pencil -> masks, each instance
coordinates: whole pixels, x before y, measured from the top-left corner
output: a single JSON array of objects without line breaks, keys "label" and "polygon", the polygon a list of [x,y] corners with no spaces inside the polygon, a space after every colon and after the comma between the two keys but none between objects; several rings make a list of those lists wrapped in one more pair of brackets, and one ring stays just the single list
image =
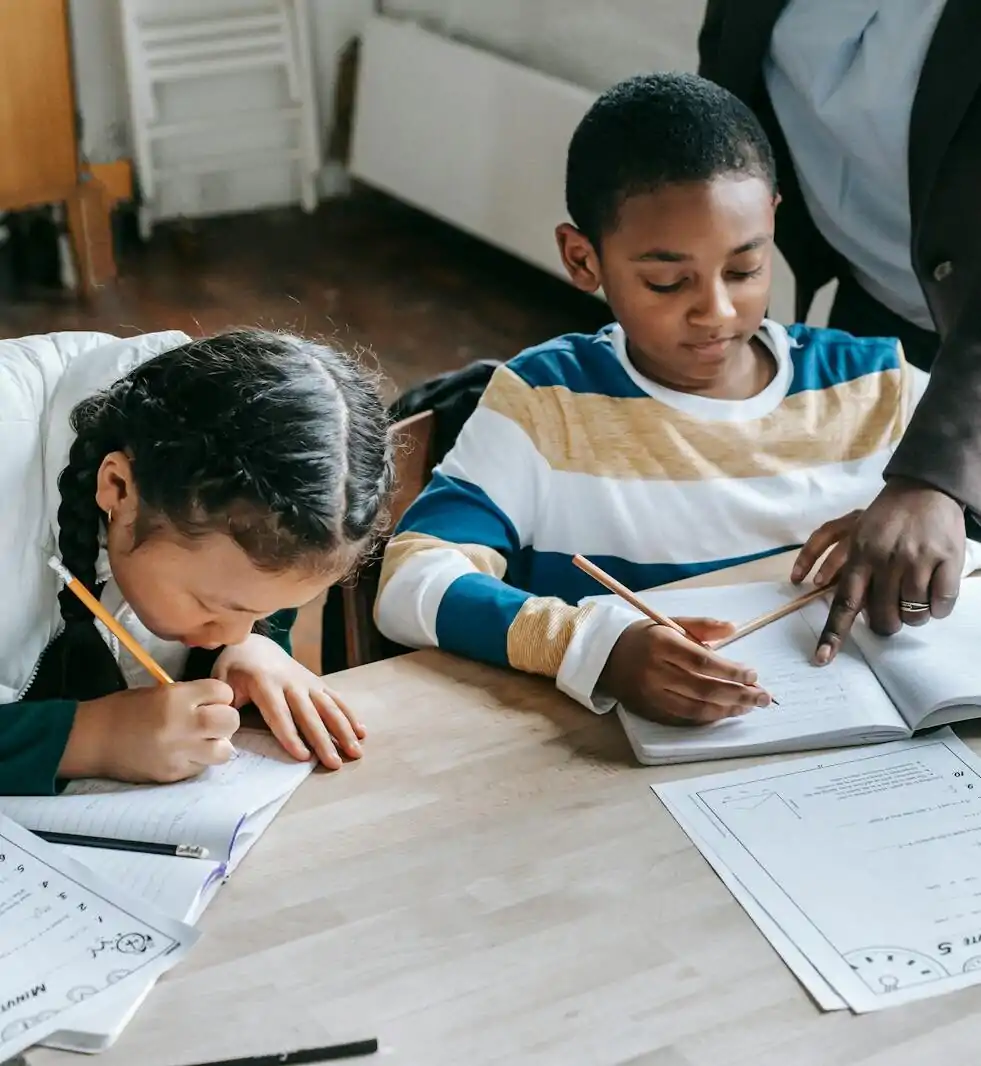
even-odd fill
[{"label": "pencil", "polygon": [[670,617],[663,615],[645,603],[629,589],[599,567],[580,555],[575,555],[572,560],[574,565],[602,585],[619,596],[657,625],[666,626],[702,647],[712,651],[711,646],[699,639]]},{"label": "pencil", "polygon": [[[575,555],[572,561],[577,567],[623,599],[657,625],[666,626],[710,652],[730,642],[734,637],[727,638],[712,645],[700,640],[673,619],[657,611],[646,604],[629,589],[610,575],[580,555]],[[779,706],[779,701],[770,695],[772,705]]]},{"label": "pencil", "polygon": [[813,589],[778,608],[763,614],[739,627],[736,631],[729,636],[713,643],[715,648],[723,648],[744,637],[778,620],[798,611],[808,604],[833,592],[833,586],[826,586]]},{"label": "pencil", "polygon": [[61,578],[67,586],[74,594],[160,684],[174,684],[173,680],[164,670],[141,646],[123,626],[107,611],[90,591],[55,557],[51,557],[48,564]]},{"label": "pencil", "polygon": [[176,845],[49,831],[35,830],[35,835],[52,844],[86,847],[187,858],[204,859],[208,857],[208,849],[199,845],[181,844]]},{"label": "pencil", "polygon": [[297,1066],[372,1055],[379,1050],[378,1040],[374,1038],[359,1041],[316,1048],[302,1049],[297,1051],[224,1060],[199,1065],[201,1066]]}]

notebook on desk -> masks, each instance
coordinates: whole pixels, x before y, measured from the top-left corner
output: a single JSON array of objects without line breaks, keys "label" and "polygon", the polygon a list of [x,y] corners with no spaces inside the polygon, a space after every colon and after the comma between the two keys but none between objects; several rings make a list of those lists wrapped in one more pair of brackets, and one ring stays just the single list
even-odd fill
[{"label": "notebook on desk", "polygon": [[[964,580],[953,615],[918,628],[907,627],[891,638],[878,637],[861,619],[831,665],[819,668],[809,663],[827,616],[828,605],[819,601],[732,644],[719,654],[757,669],[761,683],[780,703],[708,726],[674,727],[653,723],[619,707],[618,712],[637,759],[645,764],[677,763],[884,742],[908,738],[918,731],[981,717],[981,578]],[[742,623],[776,608],[800,594],[800,589],[785,583],[757,583],[640,593],[641,598],[669,616],[706,616]]]},{"label": "notebook on desk", "polygon": [[[58,797],[0,797],[0,811],[28,829],[142,840],[166,844],[194,843],[208,848],[207,860],[79,847],[66,847],[71,856],[127,891],[152,903],[167,916],[194,923],[224,880],[237,866],[316,764],[295,762],[269,733],[243,730],[235,737],[236,757],[226,765],[210,768],[198,778],[167,786],[137,786],[94,780],[76,782]],[[74,1051],[97,1052],[111,1045],[152,989],[151,982],[93,1011],[72,1013],[73,1028],[51,1034],[44,1045]]]}]

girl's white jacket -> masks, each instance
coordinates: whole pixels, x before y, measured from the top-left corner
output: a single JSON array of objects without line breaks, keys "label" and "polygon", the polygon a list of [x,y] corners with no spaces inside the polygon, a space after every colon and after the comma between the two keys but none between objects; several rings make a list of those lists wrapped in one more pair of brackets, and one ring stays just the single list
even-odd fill
[{"label": "girl's white jacket", "polygon": [[57,552],[59,495],[57,480],[66,465],[75,434],[70,425],[70,413],[79,402],[106,387],[154,355],[186,343],[189,338],[181,332],[170,331],[122,339],[96,332],[59,333],[0,341],[0,611],[0,705],[18,700],[32,681],[38,659],[59,630],[58,580],[46,561]]}]

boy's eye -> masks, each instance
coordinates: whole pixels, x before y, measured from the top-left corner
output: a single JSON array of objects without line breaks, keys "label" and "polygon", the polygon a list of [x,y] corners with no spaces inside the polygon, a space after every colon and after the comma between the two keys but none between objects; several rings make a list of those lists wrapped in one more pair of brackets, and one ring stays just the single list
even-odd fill
[{"label": "boy's eye", "polygon": [[759,276],[763,270],[763,266],[761,265],[749,271],[740,271],[734,270],[730,271],[730,275],[737,280],[745,280]]},{"label": "boy's eye", "polygon": [[684,283],[684,278],[674,283],[667,285],[659,285],[649,281],[645,283],[650,290],[659,293],[670,293],[677,292]]}]

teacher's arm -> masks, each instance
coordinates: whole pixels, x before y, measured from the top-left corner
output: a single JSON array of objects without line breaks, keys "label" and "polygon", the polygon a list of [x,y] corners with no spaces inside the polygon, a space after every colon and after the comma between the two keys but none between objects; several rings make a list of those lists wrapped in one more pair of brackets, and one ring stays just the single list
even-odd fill
[{"label": "teacher's arm", "polygon": [[[915,624],[950,615],[956,601],[965,558],[965,509],[981,514],[981,300],[968,300],[955,326],[943,341],[928,385],[885,472],[886,485],[857,522],[826,625],[819,642],[818,659],[832,657],[851,628],[859,612],[866,607],[872,629],[887,636],[906,624]],[[902,602],[922,609],[902,608]],[[981,265],[975,274],[981,284]]]},{"label": "teacher's arm", "polygon": [[698,74],[713,81],[717,80],[717,69],[721,44],[722,28],[728,0],[708,0],[702,25],[698,37]]}]

